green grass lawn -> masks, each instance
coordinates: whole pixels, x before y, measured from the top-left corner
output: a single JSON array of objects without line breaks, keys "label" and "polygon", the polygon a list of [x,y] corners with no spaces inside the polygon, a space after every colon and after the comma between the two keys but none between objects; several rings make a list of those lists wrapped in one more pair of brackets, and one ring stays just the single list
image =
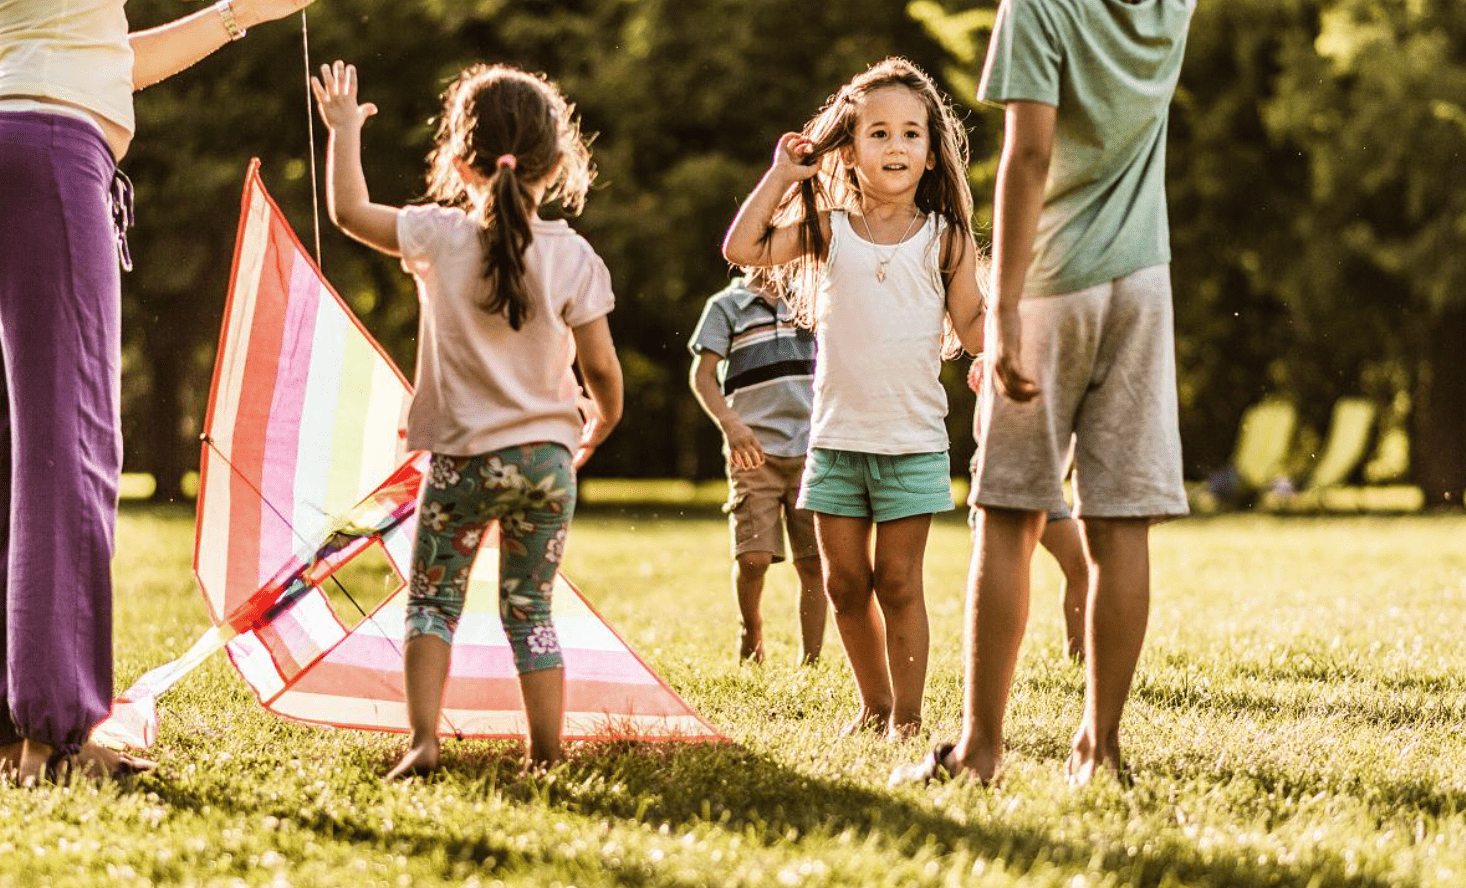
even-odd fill
[{"label": "green grass lawn", "polygon": [[[1154,532],[1154,600],[1149,638],[1126,719],[1126,742],[1137,785],[1067,789],[1062,765],[1081,702],[1082,674],[1062,656],[1057,570],[1039,554],[1031,629],[1014,683],[1006,782],[994,791],[963,783],[927,789],[886,790],[890,767],[922,756],[931,739],[953,737],[960,717],[960,613],[969,539],[956,513],[934,528],[926,569],[933,651],[926,701],[929,736],[894,746],[873,738],[837,740],[836,729],[852,712],[853,687],[832,627],[820,666],[797,668],[792,570],[774,569],[766,603],[769,663],[758,669],[735,663],[736,616],[727,587],[726,528],[698,497],[663,512],[608,501],[576,518],[566,571],[650,664],[734,742],[699,746],[582,745],[550,778],[520,779],[516,743],[448,742],[446,776],[426,784],[385,786],[378,780],[402,739],[294,725],[261,711],[223,658],[211,662],[164,699],[158,775],[119,786],[0,787],[0,885],[80,886],[607,886],[1226,886],[1459,886],[1466,883],[1466,528],[1464,518],[1291,519],[1241,516],[1174,523]],[[116,567],[118,687],[183,650],[207,623],[189,568],[193,543],[190,513],[129,506],[121,519]]]}]

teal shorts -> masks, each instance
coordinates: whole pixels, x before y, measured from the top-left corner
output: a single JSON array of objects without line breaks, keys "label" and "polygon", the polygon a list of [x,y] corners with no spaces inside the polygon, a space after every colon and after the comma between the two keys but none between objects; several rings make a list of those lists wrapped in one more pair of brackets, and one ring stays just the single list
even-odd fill
[{"label": "teal shorts", "polygon": [[880,522],[953,509],[949,461],[947,452],[890,455],[815,448],[811,450],[807,459],[797,506],[819,513],[870,519]]}]

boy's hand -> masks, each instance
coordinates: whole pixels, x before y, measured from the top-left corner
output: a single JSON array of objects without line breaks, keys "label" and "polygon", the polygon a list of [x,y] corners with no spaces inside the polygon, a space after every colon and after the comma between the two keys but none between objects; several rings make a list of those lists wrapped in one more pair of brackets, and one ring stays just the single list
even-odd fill
[{"label": "boy's hand", "polygon": [[753,431],[746,425],[741,422],[733,421],[724,432],[728,447],[730,464],[736,469],[747,470],[757,468],[765,462],[765,454]]},{"label": "boy's hand", "polygon": [[777,144],[771,169],[792,181],[802,181],[813,177],[818,171],[818,165],[807,161],[813,148],[813,143],[801,134],[791,132],[783,134]]},{"label": "boy's hand", "polygon": [[312,77],[310,83],[312,92],[316,99],[324,122],[329,129],[360,129],[367,118],[377,113],[377,106],[371,103],[357,104],[357,76],[355,67],[338,60],[331,65],[321,65],[321,78]]},{"label": "boy's hand", "polygon": [[997,316],[998,335],[995,349],[994,376],[997,390],[1016,402],[1027,402],[1037,396],[1040,390],[1037,384],[1025,375],[1020,368],[1021,342],[1021,320],[1015,308],[1006,311],[1000,306]]}]

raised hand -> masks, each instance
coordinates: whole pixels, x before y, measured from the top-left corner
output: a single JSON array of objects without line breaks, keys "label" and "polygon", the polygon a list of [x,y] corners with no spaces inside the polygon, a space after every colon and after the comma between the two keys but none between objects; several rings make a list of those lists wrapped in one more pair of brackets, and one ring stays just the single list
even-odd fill
[{"label": "raised hand", "polygon": [[371,103],[357,104],[357,76],[355,67],[338,60],[330,65],[322,65],[320,78],[312,76],[310,84],[325,124],[332,130],[347,128],[359,130],[367,118],[377,113],[377,106]]},{"label": "raised hand", "polygon": [[811,140],[798,133],[789,132],[781,136],[776,146],[771,170],[779,172],[794,181],[801,181],[813,177],[818,171],[818,165],[808,161],[814,146]]}]

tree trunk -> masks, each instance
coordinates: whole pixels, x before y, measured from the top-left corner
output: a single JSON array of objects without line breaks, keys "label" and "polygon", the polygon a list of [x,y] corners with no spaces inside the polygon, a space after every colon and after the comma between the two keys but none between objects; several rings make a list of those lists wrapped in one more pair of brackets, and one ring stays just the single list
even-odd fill
[{"label": "tree trunk", "polygon": [[1452,307],[1444,312],[1426,330],[1421,364],[1418,369],[1412,421],[1413,428],[1411,466],[1412,480],[1424,491],[1427,508],[1461,508],[1463,492],[1466,488],[1466,361],[1461,356],[1466,340],[1466,307]]},{"label": "tree trunk", "polygon": [[[674,433],[675,437],[676,456],[674,470],[676,477],[692,480],[699,479],[699,431],[702,418],[700,408],[692,395],[684,389],[682,393],[675,396],[676,428]],[[660,471],[665,471],[665,465]]]},{"label": "tree trunk", "polygon": [[181,441],[182,416],[181,412],[182,356],[183,348],[176,343],[158,341],[169,337],[148,336],[147,359],[153,384],[149,402],[148,423],[147,469],[153,476],[156,484],[152,497],[153,502],[173,502],[184,499],[181,484],[184,473],[191,467],[191,442]]}]

